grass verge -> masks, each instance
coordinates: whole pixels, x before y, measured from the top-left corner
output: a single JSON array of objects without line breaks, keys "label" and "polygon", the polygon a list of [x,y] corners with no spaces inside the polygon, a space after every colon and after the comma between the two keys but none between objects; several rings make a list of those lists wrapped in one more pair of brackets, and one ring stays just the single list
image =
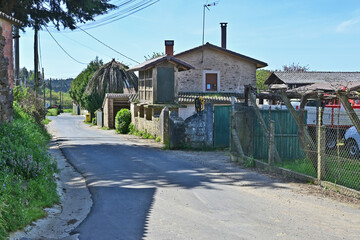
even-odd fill
[{"label": "grass verge", "polygon": [[14,104],[15,118],[11,124],[5,123],[0,124],[0,239],[4,239],[8,238],[8,233],[25,227],[35,220],[45,216],[44,207],[49,207],[58,201],[58,196],[56,190],[56,183],[54,177],[56,170],[56,162],[47,151],[47,147],[50,137],[43,126],[39,126],[31,116],[24,112],[21,108]]}]

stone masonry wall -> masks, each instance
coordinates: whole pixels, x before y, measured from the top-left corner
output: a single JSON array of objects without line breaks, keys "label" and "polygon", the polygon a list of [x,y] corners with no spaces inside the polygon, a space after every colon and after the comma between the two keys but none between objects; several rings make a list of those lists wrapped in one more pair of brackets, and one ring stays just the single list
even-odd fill
[{"label": "stone masonry wall", "polygon": [[185,144],[191,146],[192,148],[213,147],[213,104],[207,103],[204,110],[190,117],[185,120]]},{"label": "stone masonry wall", "polygon": [[255,86],[256,80],[256,64],[246,61],[228,54],[221,53],[208,47],[204,47],[204,63],[201,63],[201,49],[176,57],[190,64],[196,68],[194,69],[176,73],[175,77],[177,84],[177,92],[203,92],[205,84],[204,81],[204,70],[213,71],[219,71],[220,77],[219,92],[244,92],[244,85],[249,85]]},{"label": "stone masonry wall", "polygon": [[13,101],[13,97],[12,92],[9,86],[8,69],[8,65],[9,61],[4,55],[5,39],[2,35],[2,28],[0,23],[0,122],[7,121],[5,122],[9,122],[12,120],[13,116],[13,107],[12,109]]}]

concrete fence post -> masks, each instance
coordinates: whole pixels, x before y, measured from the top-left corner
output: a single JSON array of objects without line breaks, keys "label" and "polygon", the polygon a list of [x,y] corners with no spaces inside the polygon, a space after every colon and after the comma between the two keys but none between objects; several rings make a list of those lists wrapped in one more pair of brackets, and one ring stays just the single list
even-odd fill
[{"label": "concrete fence post", "polygon": [[275,121],[271,120],[270,119],[269,130],[268,153],[268,163],[271,167],[272,166],[274,165],[275,147]]},{"label": "concrete fence post", "polygon": [[164,143],[169,140],[169,111],[168,107],[166,107],[162,109],[160,116],[160,129],[161,139],[162,143]]}]

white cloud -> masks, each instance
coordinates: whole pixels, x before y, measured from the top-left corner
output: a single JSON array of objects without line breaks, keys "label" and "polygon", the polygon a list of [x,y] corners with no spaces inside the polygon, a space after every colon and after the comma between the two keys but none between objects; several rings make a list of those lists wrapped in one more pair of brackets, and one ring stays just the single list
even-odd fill
[{"label": "white cloud", "polygon": [[336,31],[339,32],[344,32],[349,30],[355,25],[360,22],[360,19],[358,18],[354,18],[346,21],[341,22],[338,26],[337,24]]}]

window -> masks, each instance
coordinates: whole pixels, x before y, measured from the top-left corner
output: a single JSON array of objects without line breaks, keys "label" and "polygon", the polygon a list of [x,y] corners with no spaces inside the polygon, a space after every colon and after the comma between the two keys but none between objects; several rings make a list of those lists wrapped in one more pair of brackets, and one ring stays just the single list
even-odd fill
[{"label": "window", "polygon": [[220,88],[219,83],[219,72],[215,71],[204,71],[204,90],[207,91],[219,91]]}]

